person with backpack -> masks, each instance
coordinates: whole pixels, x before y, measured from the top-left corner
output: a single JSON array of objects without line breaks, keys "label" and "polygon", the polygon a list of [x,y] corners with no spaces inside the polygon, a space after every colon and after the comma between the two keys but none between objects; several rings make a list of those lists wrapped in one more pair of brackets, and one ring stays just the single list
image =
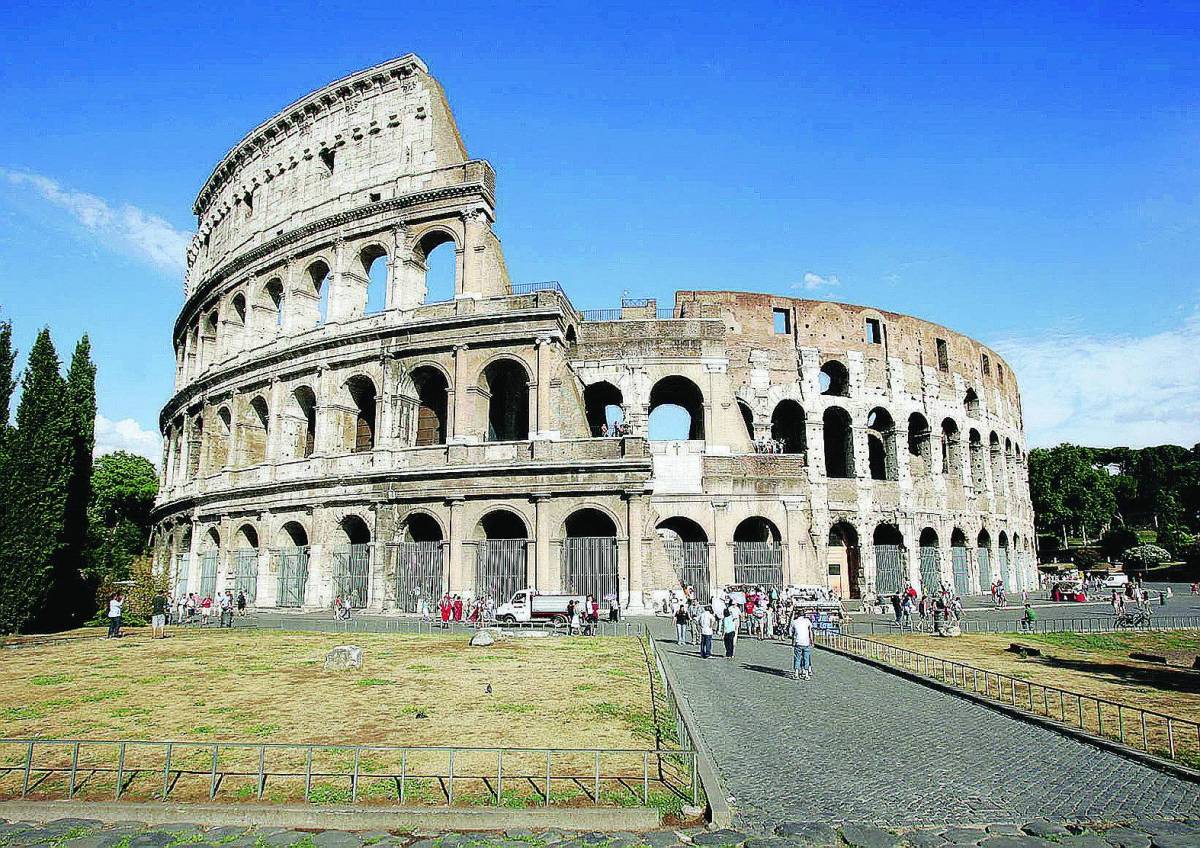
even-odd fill
[{"label": "person with backpack", "polygon": [[681,604],[677,608],[674,615],[674,618],[677,630],[677,645],[685,645],[687,641],[689,618],[687,607]]}]

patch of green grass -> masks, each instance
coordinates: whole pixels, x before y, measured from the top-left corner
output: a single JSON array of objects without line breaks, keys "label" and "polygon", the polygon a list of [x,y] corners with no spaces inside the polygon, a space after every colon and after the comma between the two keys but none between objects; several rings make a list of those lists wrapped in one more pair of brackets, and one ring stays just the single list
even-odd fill
[{"label": "patch of green grass", "polygon": [[106,690],[101,690],[84,696],[81,700],[85,703],[96,703],[119,698],[125,696],[128,692],[124,689],[110,689]]},{"label": "patch of green grass", "polygon": [[120,707],[112,710],[109,714],[111,718],[122,718],[148,715],[151,711],[143,707],[130,706],[128,707]]},{"label": "patch of green grass", "polygon": [[608,668],[603,671],[607,676],[619,678],[627,678],[631,676],[630,672],[617,668]]},{"label": "patch of green grass", "polygon": [[7,720],[29,720],[41,718],[44,714],[38,705],[29,704],[4,708],[0,713],[0,718]]},{"label": "patch of green grass", "polygon": [[395,712],[401,715],[417,718],[427,718],[430,712],[430,709],[415,705],[405,705],[398,708]]},{"label": "patch of green grass", "polygon": [[50,675],[39,675],[32,677],[29,681],[31,685],[42,686],[58,685],[72,681],[74,677],[64,674],[54,674]]},{"label": "patch of green grass", "polygon": [[248,735],[261,738],[269,736],[276,732],[280,729],[280,724],[269,723],[267,724],[257,724],[246,727],[245,731]]},{"label": "patch of green grass", "polygon": [[574,687],[573,691],[579,693],[583,693],[593,691],[597,688],[594,684],[579,684]]},{"label": "patch of green grass", "polygon": [[364,678],[357,681],[357,685],[366,687],[371,686],[389,686],[394,684],[394,681],[386,679],[376,678]]},{"label": "patch of green grass", "polygon": [[503,702],[493,702],[490,707],[494,711],[506,714],[522,715],[531,713],[535,711],[535,706],[525,703]]},{"label": "patch of green grass", "polygon": [[407,670],[417,672],[427,673],[436,671],[434,667],[430,665],[422,663],[414,663],[406,666]]},{"label": "patch of green grass", "polygon": [[239,787],[233,794],[234,799],[238,801],[248,801],[256,797],[254,786],[247,784]]},{"label": "patch of green grass", "polygon": [[211,726],[207,725],[199,725],[201,726],[196,726],[191,729],[191,733],[198,735],[212,735],[216,730]]},{"label": "patch of green grass", "polygon": [[342,804],[351,803],[351,789],[347,786],[336,786],[326,783],[315,783],[310,790],[309,803],[319,805]]}]

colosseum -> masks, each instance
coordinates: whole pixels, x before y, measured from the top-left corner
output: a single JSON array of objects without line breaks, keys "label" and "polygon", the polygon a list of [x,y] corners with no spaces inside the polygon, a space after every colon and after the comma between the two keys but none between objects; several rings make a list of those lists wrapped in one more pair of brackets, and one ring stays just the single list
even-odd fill
[{"label": "colosseum", "polygon": [[[243,589],[258,608],[323,609],[338,596],[367,611],[403,613],[444,592],[505,599],[519,587],[614,596],[631,612],[646,610],[654,591],[691,583],[703,594],[729,584],[829,585],[845,598],[945,582],[965,595],[1002,578],[1012,587],[1032,581],[1034,537],[1018,381],[1001,357],[977,341],[917,318],[867,307],[733,291],[679,291],[670,305],[624,298],[615,309],[579,311],[557,283],[512,283],[496,233],[495,175],[488,161],[469,157],[442,89],[419,58],[409,54],[338,80],[292,104],[245,136],[217,165],[194,201],[198,229],[188,251],[184,304],[175,324],[176,390],[160,415],[165,444],[153,542],[158,566],[171,569],[177,593]],[[434,251],[453,257],[453,291],[429,285]]]}]

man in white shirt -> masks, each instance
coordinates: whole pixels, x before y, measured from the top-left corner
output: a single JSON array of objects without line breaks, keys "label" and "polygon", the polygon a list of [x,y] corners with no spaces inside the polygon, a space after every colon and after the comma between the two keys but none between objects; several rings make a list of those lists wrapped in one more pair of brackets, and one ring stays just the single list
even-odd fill
[{"label": "man in white shirt", "polygon": [[712,642],[717,620],[713,613],[711,606],[706,606],[699,616],[700,642],[700,656],[705,659],[710,658],[712,654]]},{"label": "man in white shirt", "polygon": [[811,655],[813,643],[813,628],[811,620],[798,609],[794,613],[789,630],[794,651],[793,670],[792,679],[811,679]]}]

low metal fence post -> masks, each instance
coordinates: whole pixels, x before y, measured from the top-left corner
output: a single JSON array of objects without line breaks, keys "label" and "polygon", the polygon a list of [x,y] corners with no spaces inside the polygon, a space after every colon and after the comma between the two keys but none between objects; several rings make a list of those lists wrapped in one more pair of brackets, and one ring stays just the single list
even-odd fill
[{"label": "low metal fence post", "polygon": [[595,761],[594,784],[594,793],[595,805],[599,807],[600,801],[600,752],[597,750],[594,757]]},{"label": "low metal fence post", "polygon": [[351,802],[356,804],[357,800],[361,747],[356,747],[354,752],[353,767],[353,771],[351,781]]},{"label": "low metal fence post", "polygon": [[126,742],[121,742],[119,746],[117,776],[114,800],[119,801],[122,790],[122,786],[124,781],[124,764],[126,748]]},{"label": "low metal fence post", "polygon": [[258,781],[256,789],[256,795],[258,800],[262,800],[265,788],[265,745],[260,745],[259,752],[258,775]]},{"label": "low metal fence post", "polygon": [[398,794],[399,805],[403,805],[405,801],[405,796],[407,764],[407,748],[401,751],[401,759],[400,782]]},{"label": "low metal fence post", "polygon": [[313,746],[308,746],[306,754],[305,789],[304,799],[306,803],[310,800],[312,777]]},{"label": "low metal fence post", "polygon": [[34,742],[30,741],[27,745],[27,752],[21,796],[23,798],[27,796],[30,782],[33,758]]},{"label": "low metal fence post", "polygon": [[550,806],[551,768],[551,751],[547,749],[545,753],[546,755],[545,793],[544,798],[544,806]]},{"label": "low metal fence post", "polygon": [[448,775],[447,798],[447,806],[453,806],[454,790],[454,775],[455,753],[455,749],[450,749],[448,756]]},{"label": "low metal fence post", "polygon": [[643,752],[643,804],[648,807],[649,783],[649,752]]},{"label": "low metal fence post", "polygon": [[1167,727],[1169,751],[1171,759],[1175,759],[1176,753],[1173,726],[1173,720],[1168,715],[1167,720]]},{"label": "low metal fence post", "polygon": [[503,750],[497,751],[497,772],[496,795],[496,805],[499,806],[501,804],[503,780]]},{"label": "low metal fence post", "polygon": [[173,750],[173,744],[168,742],[166,748],[163,775],[163,783],[162,798],[164,801],[167,799],[169,791],[171,759]]},{"label": "low metal fence post", "polygon": [[209,798],[211,800],[215,799],[218,781],[217,771],[218,769],[219,745],[214,743],[213,748],[211,770],[211,777]]},{"label": "low metal fence post", "polygon": [[75,793],[75,789],[80,742],[75,740],[73,747],[69,784],[68,799],[73,799]]}]

